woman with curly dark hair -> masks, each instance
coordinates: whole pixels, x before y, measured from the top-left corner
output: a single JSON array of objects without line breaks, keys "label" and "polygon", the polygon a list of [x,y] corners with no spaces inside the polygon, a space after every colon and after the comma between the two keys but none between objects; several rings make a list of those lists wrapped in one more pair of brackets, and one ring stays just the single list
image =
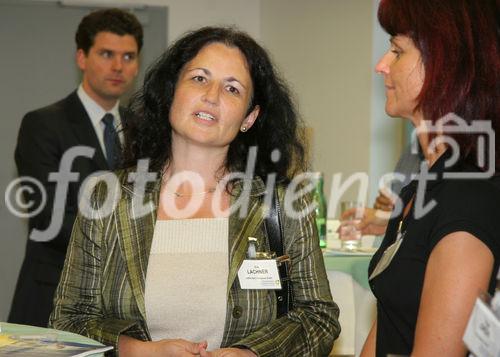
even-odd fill
[{"label": "woman with curly dark hair", "polygon": [[[280,206],[285,207],[285,186],[305,164],[303,147],[299,135],[301,126],[287,88],[277,75],[266,52],[246,34],[231,28],[209,27],[189,33],[172,45],[147,74],[142,92],[135,99],[132,106],[137,118],[126,125],[125,170],[117,172],[122,194],[113,211],[107,216],[97,213],[90,217],[80,214],[75,225],[51,320],[53,327],[83,334],[116,347],[121,355],[216,356],[327,356],[338,333],[338,309],[331,297],[315,226],[307,195],[300,196],[293,203],[294,210],[307,212],[298,216],[281,212],[284,251],[291,259],[289,274],[292,287],[293,309],[278,317],[275,290],[250,288],[245,283],[245,274],[268,274],[262,269],[242,269],[244,260],[255,256],[254,247],[262,256],[271,257],[268,234],[265,228],[266,198],[275,188]],[[98,184],[91,199],[92,207],[101,207],[109,190]],[[134,184],[151,175],[156,177],[139,191]],[[149,160],[150,173],[139,174],[142,160]]]},{"label": "woman with curly dark hair", "polygon": [[497,135],[500,122],[499,102],[500,58],[498,23],[498,7],[494,0],[381,0],[377,16],[381,25],[391,36],[390,48],[376,65],[376,71],[383,76],[386,90],[386,111],[389,115],[409,119],[414,126],[425,160],[416,179],[402,189],[399,212],[393,212],[383,242],[370,263],[370,286],[377,299],[377,319],[366,341],[361,356],[409,355],[414,356],[466,356],[466,348],[462,339],[475,300],[482,291],[494,292],[500,256],[498,201],[500,203],[499,148]]},{"label": "woman with curly dark hair", "polygon": [[[184,40],[176,42],[157,62],[147,74],[142,92],[132,105],[140,120],[128,124],[127,132],[131,145],[127,146],[125,152],[126,166],[134,166],[140,158],[151,158],[151,170],[161,172],[172,157],[172,126],[169,120],[164,120],[169,116],[179,75],[182,67],[200,51],[207,43],[220,42],[239,49],[246,60],[253,87],[252,99],[248,105],[248,115],[256,106],[259,108],[258,117],[252,129],[235,136],[234,140],[230,142],[224,166],[228,172],[245,171],[249,147],[258,146],[255,174],[264,179],[270,172],[275,172],[280,180],[284,180],[292,177],[295,172],[291,172],[292,161],[300,166],[294,168],[303,169],[307,168],[299,129],[301,124],[288,90],[286,86],[276,73],[265,50],[261,47],[255,44],[254,40],[237,32],[231,32],[224,28],[206,28],[187,35]],[[276,162],[271,159],[271,153],[277,149],[281,154],[281,158]]]}]

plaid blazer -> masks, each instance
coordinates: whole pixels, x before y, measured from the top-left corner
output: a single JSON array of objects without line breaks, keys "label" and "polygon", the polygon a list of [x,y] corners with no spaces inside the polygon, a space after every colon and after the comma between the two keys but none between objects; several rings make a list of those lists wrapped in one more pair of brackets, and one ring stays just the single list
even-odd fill
[{"label": "plaid blazer", "polygon": [[[132,184],[127,182],[127,172],[120,172],[118,178],[122,189],[116,191],[120,196],[111,214],[105,215],[96,209],[91,216],[79,213],[74,225],[62,275],[54,299],[54,308],[48,324],[57,329],[69,331],[84,335],[116,348],[121,333],[143,340],[150,340],[146,319],[144,296],[147,266],[157,213],[160,188],[160,179],[145,188],[142,193],[134,192]],[[269,247],[263,224],[265,187],[261,179],[257,178],[250,182],[250,190],[244,190],[243,180],[234,187],[231,203],[245,196],[248,201],[248,212],[242,219],[238,211],[229,216],[229,268],[226,318],[222,346],[246,346],[260,356],[327,356],[340,332],[338,320],[338,307],[332,300],[321,251],[319,247],[313,214],[293,219],[286,215],[282,217],[286,253],[291,257],[291,270],[290,277],[293,285],[294,307],[286,316],[276,319],[276,300],[274,290],[242,290],[236,277],[239,268],[246,255],[249,236],[258,238],[259,247]],[[91,207],[98,208],[104,202],[108,191],[105,184],[100,183],[95,186],[90,201]],[[137,202],[145,203],[150,212],[145,215],[138,214]],[[294,206],[296,210],[305,208],[309,201],[302,198],[295,201]],[[282,186],[277,192],[283,204],[284,190]]]}]

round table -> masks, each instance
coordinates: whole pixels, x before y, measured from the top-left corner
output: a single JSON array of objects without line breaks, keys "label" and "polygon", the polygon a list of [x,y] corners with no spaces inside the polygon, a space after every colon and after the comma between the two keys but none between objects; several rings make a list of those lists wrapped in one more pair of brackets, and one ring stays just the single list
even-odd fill
[{"label": "round table", "polygon": [[365,289],[369,289],[368,278],[368,268],[372,255],[372,254],[357,253],[345,254],[331,250],[324,253],[324,258],[326,269],[331,270],[340,271],[350,275],[355,281]]}]

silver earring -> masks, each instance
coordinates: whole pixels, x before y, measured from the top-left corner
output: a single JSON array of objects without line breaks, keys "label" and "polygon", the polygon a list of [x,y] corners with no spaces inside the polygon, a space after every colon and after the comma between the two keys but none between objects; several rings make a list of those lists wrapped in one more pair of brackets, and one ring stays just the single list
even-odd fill
[{"label": "silver earring", "polygon": [[246,126],[242,126],[244,127],[241,127],[241,132],[246,132],[247,131],[247,127]]}]

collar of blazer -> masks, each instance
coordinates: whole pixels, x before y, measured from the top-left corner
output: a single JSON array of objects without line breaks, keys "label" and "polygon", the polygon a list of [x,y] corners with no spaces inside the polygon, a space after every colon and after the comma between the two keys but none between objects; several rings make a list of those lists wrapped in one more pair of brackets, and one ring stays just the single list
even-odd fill
[{"label": "collar of blazer", "polygon": [[[128,173],[135,170],[128,170],[118,173],[123,189],[123,193],[113,214],[115,221],[116,233],[122,254],[126,263],[130,284],[139,309],[144,319],[146,318],[144,297],[146,276],[150,250],[155,226],[161,181],[158,177],[142,194],[134,192],[132,183],[127,181]],[[229,257],[229,271],[227,289],[228,294],[237,274],[239,268],[245,258],[248,245],[247,236],[258,236],[265,211],[262,198],[265,194],[265,186],[262,180],[257,177],[245,182],[240,180],[234,184],[231,200],[231,207],[247,207],[246,211],[241,209],[232,212],[229,218],[229,235],[228,239]],[[143,203],[148,209],[148,214],[139,214],[137,202]]]}]

